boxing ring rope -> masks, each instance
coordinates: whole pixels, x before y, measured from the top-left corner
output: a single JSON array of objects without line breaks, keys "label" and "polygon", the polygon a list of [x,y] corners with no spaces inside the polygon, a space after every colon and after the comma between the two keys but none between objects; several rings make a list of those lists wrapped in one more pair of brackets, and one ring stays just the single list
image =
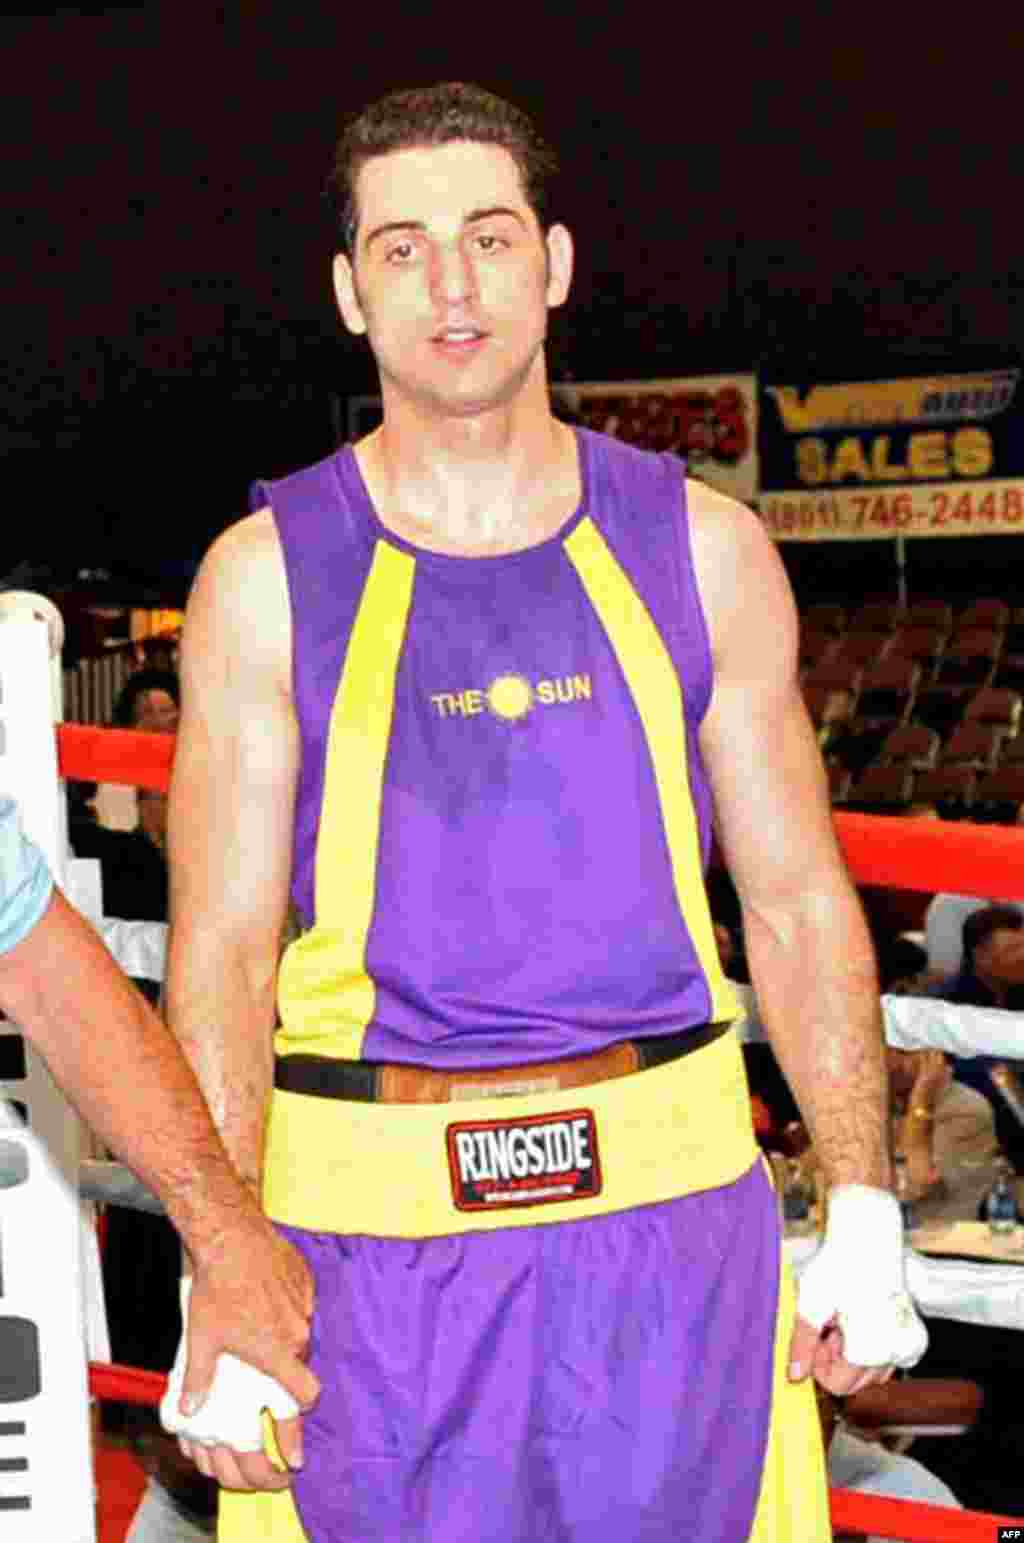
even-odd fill
[{"label": "boxing ring rope", "polygon": [[[1008,829],[836,812],[834,827],[855,882],[933,892],[950,891],[1001,900],[1024,899],[1024,829]],[[65,780],[114,782],[161,791],[167,790],[173,758],[173,739],[163,735],[59,723],[56,730],[56,772]],[[941,1508],[832,1489],[831,1504],[833,1527],[845,1533],[899,1538],[916,1543],[993,1543],[998,1525],[1024,1528],[1024,1519]],[[94,1397],[156,1406],[167,1382],[160,1374],[93,1361],[88,1368],[88,1386]],[[91,1540],[95,1534],[82,1531],[80,1537]],[[26,1539],[44,1534],[21,1533]]]},{"label": "boxing ring rope", "polygon": [[857,883],[933,893],[950,892],[996,900],[1024,900],[1024,827],[1003,827],[894,816],[875,816],[835,811],[834,822],[847,864]]}]

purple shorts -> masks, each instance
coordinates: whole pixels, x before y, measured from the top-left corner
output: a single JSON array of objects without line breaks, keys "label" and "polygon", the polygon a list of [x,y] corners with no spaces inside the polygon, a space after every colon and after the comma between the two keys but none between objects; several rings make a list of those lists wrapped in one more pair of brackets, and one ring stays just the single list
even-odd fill
[{"label": "purple shorts", "polygon": [[409,1241],[281,1229],[306,1255],[318,1281],[311,1360],[324,1391],[305,1423],[306,1466],[294,1481],[294,1500],[310,1543],[679,1543],[740,1543],[750,1532],[758,1497],[771,1408],[780,1244],[774,1198],[760,1162],[734,1184],[671,1201],[575,1222]]}]

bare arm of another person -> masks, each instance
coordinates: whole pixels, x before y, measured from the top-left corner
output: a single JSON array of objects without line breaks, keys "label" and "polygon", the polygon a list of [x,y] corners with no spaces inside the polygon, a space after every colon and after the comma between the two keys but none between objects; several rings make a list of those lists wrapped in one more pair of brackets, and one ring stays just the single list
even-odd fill
[{"label": "bare arm of another person", "polygon": [[[195,1070],[229,1154],[246,1185],[258,1197],[262,1177],[264,1125],[271,1088],[276,976],[288,894],[298,741],[290,699],[290,613],[283,562],[271,514],[265,510],[230,528],[214,545],[202,564],[188,607],[182,646],[182,704],[168,818],[171,912],[167,988],[168,1021]],[[200,1467],[231,1487],[272,1487],[277,1481],[265,1457],[237,1456],[218,1446],[212,1453],[192,1451]],[[298,1457],[300,1434],[296,1421],[278,1430],[288,1460]]]},{"label": "bare arm of another person", "polygon": [[316,1398],[317,1382],[300,1358],[308,1332],[309,1293],[303,1273],[235,1174],[214,1128],[195,1079],[168,1029],[117,967],[98,936],[56,890],[44,914],[23,940],[0,958],[0,1006],[24,1030],[85,1119],[159,1196],[190,1250],[203,1291],[203,1306],[192,1324],[185,1394],[201,1401],[213,1377],[217,1355],[224,1349],[243,1356],[283,1383],[304,1406]]},{"label": "bare arm of another person", "polygon": [[874,953],[858,899],[848,878],[833,829],[821,758],[797,683],[797,617],[781,561],[754,513],[692,481],[688,484],[695,567],[709,631],[714,668],[714,693],[700,733],[700,746],[712,787],[718,836],[740,898],[748,958],[759,1008],[773,1047],[800,1106],[829,1186],[854,1185],[889,1188],[887,1081]]}]

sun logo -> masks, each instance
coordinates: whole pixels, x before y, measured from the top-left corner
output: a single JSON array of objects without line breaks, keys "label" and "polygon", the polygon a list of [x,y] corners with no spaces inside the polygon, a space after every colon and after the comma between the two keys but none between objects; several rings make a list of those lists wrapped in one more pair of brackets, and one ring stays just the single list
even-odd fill
[{"label": "sun logo", "polygon": [[489,709],[496,717],[506,720],[514,720],[524,717],[529,711],[533,703],[534,695],[533,689],[528,681],[520,675],[510,674],[497,677],[486,691],[486,699]]}]

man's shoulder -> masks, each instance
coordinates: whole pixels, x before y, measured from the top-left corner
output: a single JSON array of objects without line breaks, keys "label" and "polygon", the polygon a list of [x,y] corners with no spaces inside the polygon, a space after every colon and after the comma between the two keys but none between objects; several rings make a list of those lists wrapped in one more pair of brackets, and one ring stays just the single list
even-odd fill
[{"label": "man's shoulder", "polygon": [[221,589],[243,586],[276,576],[281,570],[281,548],[273,513],[269,506],[264,506],[228,525],[211,545],[203,560],[200,574],[208,580],[214,580]]},{"label": "man's shoulder", "polygon": [[250,675],[254,673],[286,681],[289,673],[290,643],[290,609],[284,561],[271,509],[263,508],[238,520],[219,535],[205,555],[190,596],[183,639],[182,660],[187,678],[191,671],[202,671],[205,690],[211,689],[210,673],[222,667],[216,662],[226,657],[235,659],[235,667]]},{"label": "man's shoulder", "polygon": [[307,496],[316,489],[328,486],[333,489],[336,485],[340,470],[351,453],[351,446],[345,445],[307,465],[299,467],[278,478],[258,478],[251,487],[250,507],[254,509],[262,509],[287,500],[296,493]]}]

